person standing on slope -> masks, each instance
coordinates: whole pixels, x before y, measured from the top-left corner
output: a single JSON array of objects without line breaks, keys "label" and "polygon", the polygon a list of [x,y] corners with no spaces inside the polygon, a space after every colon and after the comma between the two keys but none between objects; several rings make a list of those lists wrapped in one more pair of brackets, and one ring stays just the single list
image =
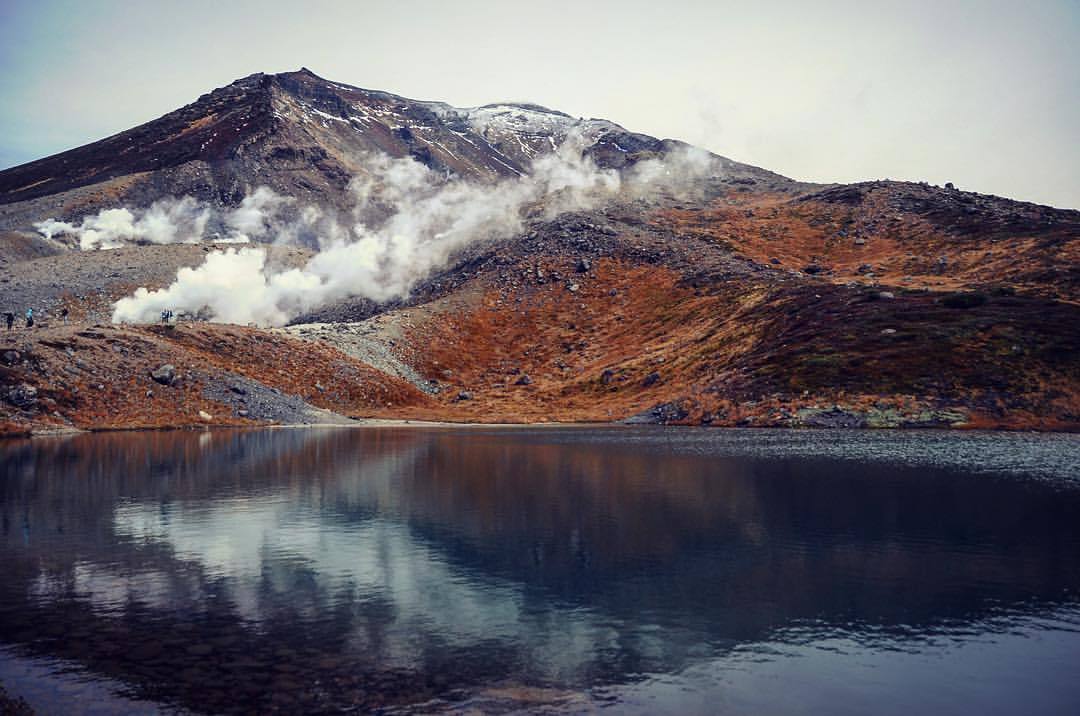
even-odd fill
[{"label": "person standing on slope", "polygon": [[15,315],[12,311],[5,312],[5,317],[8,331],[13,330],[13,326],[15,319]]},{"label": "person standing on slope", "polygon": [[33,308],[28,308],[26,312],[26,326],[28,329],[33,327],[34,323],[33,314]]}]

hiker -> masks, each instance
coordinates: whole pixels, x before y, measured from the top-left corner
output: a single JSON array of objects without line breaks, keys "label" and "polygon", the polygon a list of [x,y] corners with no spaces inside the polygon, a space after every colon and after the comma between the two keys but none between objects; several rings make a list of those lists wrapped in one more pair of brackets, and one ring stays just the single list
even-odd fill
[{"label": "hiker", "polygon": [[15,314],[9,311],[5,313],[5,317],[8,331],[13,330],[13,326],[15,319]]},{"label": "hiker", "polygon": [[168,320],[168,310],[162,309],[160,316],[161,324],[163,325],[167,324]]},{"label": "hiker", "polygon": [[68,308],[65,307],[61,309],[60,315],[64,324],[67,325],[69,312]]},{"label": "hiker", "polygon": [[28,307],[26,314],[26,328],[32,328],[34,324],[33,313],[33,309]]}]

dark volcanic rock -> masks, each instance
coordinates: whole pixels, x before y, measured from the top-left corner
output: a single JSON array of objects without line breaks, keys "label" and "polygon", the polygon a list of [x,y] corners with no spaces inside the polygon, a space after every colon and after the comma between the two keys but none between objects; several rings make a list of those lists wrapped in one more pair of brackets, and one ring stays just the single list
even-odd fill
[{"label": "dark volcanic rock", "polygon": [[6,398],[8,402],[17,407],[25,410],[34,407],[38,401],[38,391],[34,386],[24,383],[9,388],[6,393]]}]

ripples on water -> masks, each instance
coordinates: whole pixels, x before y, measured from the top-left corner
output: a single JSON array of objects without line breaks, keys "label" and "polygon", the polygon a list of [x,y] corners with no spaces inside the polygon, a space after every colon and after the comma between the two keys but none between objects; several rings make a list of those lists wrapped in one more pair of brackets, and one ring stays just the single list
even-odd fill
[{"label": "ripples on water", "polygon": [[1080,679],[1080,441],[1076,436],[913,432],[738,431],[610,428],[606,429],[390,429],[114,434],[0,444],[0,682],[48,712],[255,712],[594,710],[647,713],[1079,713]]}]

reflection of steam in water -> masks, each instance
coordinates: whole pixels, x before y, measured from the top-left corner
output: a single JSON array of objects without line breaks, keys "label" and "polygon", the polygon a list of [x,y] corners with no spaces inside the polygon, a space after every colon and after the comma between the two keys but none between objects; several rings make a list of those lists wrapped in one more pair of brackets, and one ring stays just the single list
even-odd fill
[{"label": "reflection of steam in water", "polygon": [[[531,658],[545,670],[544,677],[570,677],[596,657],[595,649],[608,647],[617,639],[616,631],[582,609],[569,614],[558,607],[540,617],[527,609],[521,587],[511,581],[472,576],[414,537],[407,526],[374,517],[344,529],[323,523],[314,512],[293,509],[282,500],[268,499],[237,506],[226,505],[206,511],[163,514],[154,506],[126,506],[116,513],[116,532],[121,538],[167,545],[179,560],[197,562],[210,579],[222,580],[239,616],[256,623],[273,617],[277,604],[287,599],[297,620],[317,620],[339,600],[378,600],[392,607],[392,614],[378,630],[378,640],[370,640],[370,624],[357,623],[347,637],[350,646],[379,660],[385,666],[416,667],[423,664],[425,644],[438,642],[451,648],[464,648],[490,639],[530,645]],[[153,604],[153,592],[144,600],[144,588],[156,586],[141,576],[97,573],[98,583],[84,582],[84,597],[109,612],[131,600]]]}]

